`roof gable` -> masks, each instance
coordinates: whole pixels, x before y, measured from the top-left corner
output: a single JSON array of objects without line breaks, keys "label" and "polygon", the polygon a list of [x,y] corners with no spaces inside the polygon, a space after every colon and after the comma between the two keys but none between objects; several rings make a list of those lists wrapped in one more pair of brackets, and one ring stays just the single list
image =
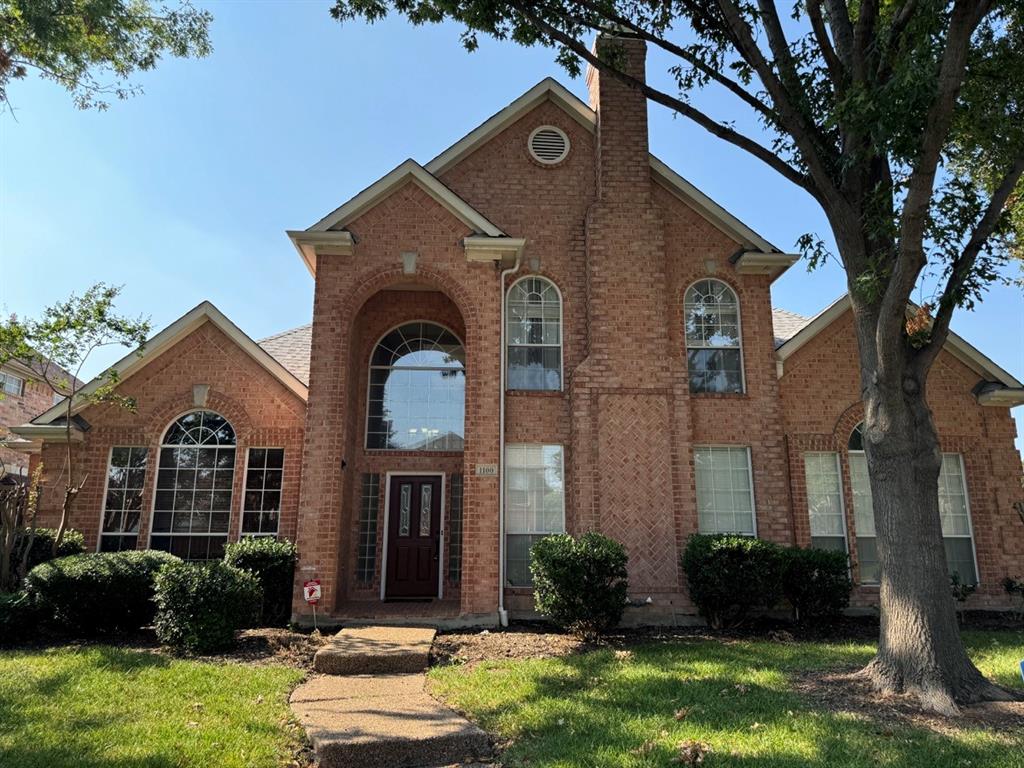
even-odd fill
[{"label": "roof gable", "polygon": [[[137,373],[177,343],[209,321],[287,388],[304,401],[308,395],[307,385],[242,331],[211,303],[206,301],[194,308],[151,338],[140,348],[129,353],[110,368],[115,371],[122,382]],[[84,385],[81,390],[72,409],[73,415],[89,405],[85,397],[98,389],[106,381],[105,372]],[[31,421],[35,425],[46,425],[66,415],[66,398]]]}]

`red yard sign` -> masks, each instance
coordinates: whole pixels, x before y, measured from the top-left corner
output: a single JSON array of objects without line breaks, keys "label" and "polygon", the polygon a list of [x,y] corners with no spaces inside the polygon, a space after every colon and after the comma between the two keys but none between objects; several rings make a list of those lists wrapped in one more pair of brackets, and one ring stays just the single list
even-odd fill
[{"label": "red yard sign", "polygon": [[303,592],[305,601],[312,605],[316,605],[321,598],[321,581],[318,579],[304,581]]}]

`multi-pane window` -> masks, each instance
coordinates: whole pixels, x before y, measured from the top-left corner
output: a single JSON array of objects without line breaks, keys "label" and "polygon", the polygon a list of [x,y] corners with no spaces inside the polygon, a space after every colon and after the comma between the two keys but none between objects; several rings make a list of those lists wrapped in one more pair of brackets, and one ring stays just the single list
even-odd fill
[{"label": "multi-pane window", "polygon": [[380,475],[375,473],[363,473],[361,477],[361,488],[356,559],[356,581],[364,585],[372,583],[375,575],[380,492]]},{"label": "multi-pane window", "polygon": [[506,549],[506,583],[510,586],[529,586],[532,582],[529,568],[531,548],[535,542],[546,535],[563,533],[565,529],[563,447],[558,445],[511,444],[506,446],[505,519]]},{"label": "multi-pane window", "polygon": [[462,451],[464,435],[465,355],[463,345],[453,333],[434,323],[412,322],[394,329],[383,337],[373,351],[370,362],[366,447],[372,449],[423,451]]},{"label": "multi-pane window", "polygon": [[0,390],[3,394],[18,397],[22,396],[24,392],[25,379],[8,372],[0,371]]},{"label": "multi-pane window", "polygon": [[696,447],[694,453],[699,529],[703,534],[733,533],[752,536],[756,534],[753,489],[751,474],[749,449],[745,447]]},{"label": "multi-pane window", "polygon": [[513,390],[540,390],[559,391],[562,387],[562,343],[561,300],[558,290],[552,282],[542,277],[530,276],[521,279],[510,287],[507,298],[506,330],[508,347],[507,386]]},{"label": "multi-pane window", "polygon": [[806,488],[812,547],[846,552],[847,548],[845,519],[839,458],[836,452],[810,452],[804,454]]},{"label": "multi-pane window", "polygon": [[100,551],[109,552],[136,549],[142,505],[142,499],[146,468],[147,449],[143,447],[115,447],[111,450],[107,475],[106,492],[99,546]]},{"label": "multi-pane window", "polygon": [[190,560],[221,559],[228,533],[233,487],[236,438],[231,425],[219,414],[209,411],[193,411],[177,419],[165,433],[160,452],[150,546]]},{"label": "multi-pane window", "polygon": [[942,532],[949,572],[957,574],[962,582],[973,585],[978,582],[974,553],[969,505],[961,456],[955,453],[945,453],[942,457],[942,462],[939,480],[939,506]]},{"label": "multi-pane window", "polygon": [[684,326],[690,391],[694,393],[742,393],[744,389],[742,363],[739,303],[735,293],[729,286],[719,280],[705,279],[697,282],[688,289],[684,297]]},{"label": "multi-pane window", "polygon": [[[938,494],[941,528],[949,572],[958,574],[962,582],[973,584],[977,582],[977,576],[968,499],[962,459],[957,453],[943,453],[940,472]],[[860,582],[868,584],[880,583],[881,568],[877,552],[877,542],[866,457],[863,448],[863,423],[854,429],[849,442],[851,485],[853,491],[858,559],[860,566]]]},{"label": "multi-pane window", "polygon": [[242,536],[276,536],[279,530],[283,477],[284,450],[280,448],[250,448],[248,452],[242,519]]},{"label": "multi-pane window", "polygon": [[463,495],[463,474],[453,474],[450,478],[450,500],[448,516],[449,539],[448,566],[448,579],[455,584],[461,581],[462,555]]}]

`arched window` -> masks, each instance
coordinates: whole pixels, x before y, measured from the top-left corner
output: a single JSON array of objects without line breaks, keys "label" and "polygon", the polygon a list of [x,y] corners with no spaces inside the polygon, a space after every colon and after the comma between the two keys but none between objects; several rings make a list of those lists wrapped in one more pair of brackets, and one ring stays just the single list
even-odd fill
[{"label": "arched window", "polygon": [[506,332],[507,336],[507,387],[513,390],[557,391],[562,389],[562,335],[561,298],[558,290],[552,282],[543,277],[531,276],[520,279],[510,287],[507,297]]},{"label": "arched window", "polygon": [[150,544],[151,548],[163,550],[189,560],[209,560],[223,557],[229,526],[234,475],[236,437],[233,428],[225,418],[212,411],[199,410],[190,412],[178,418],[165,432],[161,445]]},{"label": "arched window", "polygon": [[465,359],[464,346],[453,333],[440,325],[427,322],[411,322],[391,330],[376,345],[370,359],[366,448],[373,449],[424,451],[462,451],[464,437]]},{"label": "arched window", "polygon": [[684,321],[690,391],[694,393],[741,393],[745,390],[742,366],[739,303],[735,293],[729,286],[719,280],[705,279],[692,284],[684,295]]}]

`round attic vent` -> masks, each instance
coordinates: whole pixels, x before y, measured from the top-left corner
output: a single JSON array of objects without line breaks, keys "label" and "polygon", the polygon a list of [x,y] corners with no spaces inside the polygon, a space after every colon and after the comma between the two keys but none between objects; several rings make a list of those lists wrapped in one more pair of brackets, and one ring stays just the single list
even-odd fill
[{"label": "round attic vent", "polygon": [[537,127],[530,135],[528,141],[529,150],[533,158],[539,162],[548,165],[560,162],[567,156],[570,145],[568,137],[561,129],[550,125]]}]

